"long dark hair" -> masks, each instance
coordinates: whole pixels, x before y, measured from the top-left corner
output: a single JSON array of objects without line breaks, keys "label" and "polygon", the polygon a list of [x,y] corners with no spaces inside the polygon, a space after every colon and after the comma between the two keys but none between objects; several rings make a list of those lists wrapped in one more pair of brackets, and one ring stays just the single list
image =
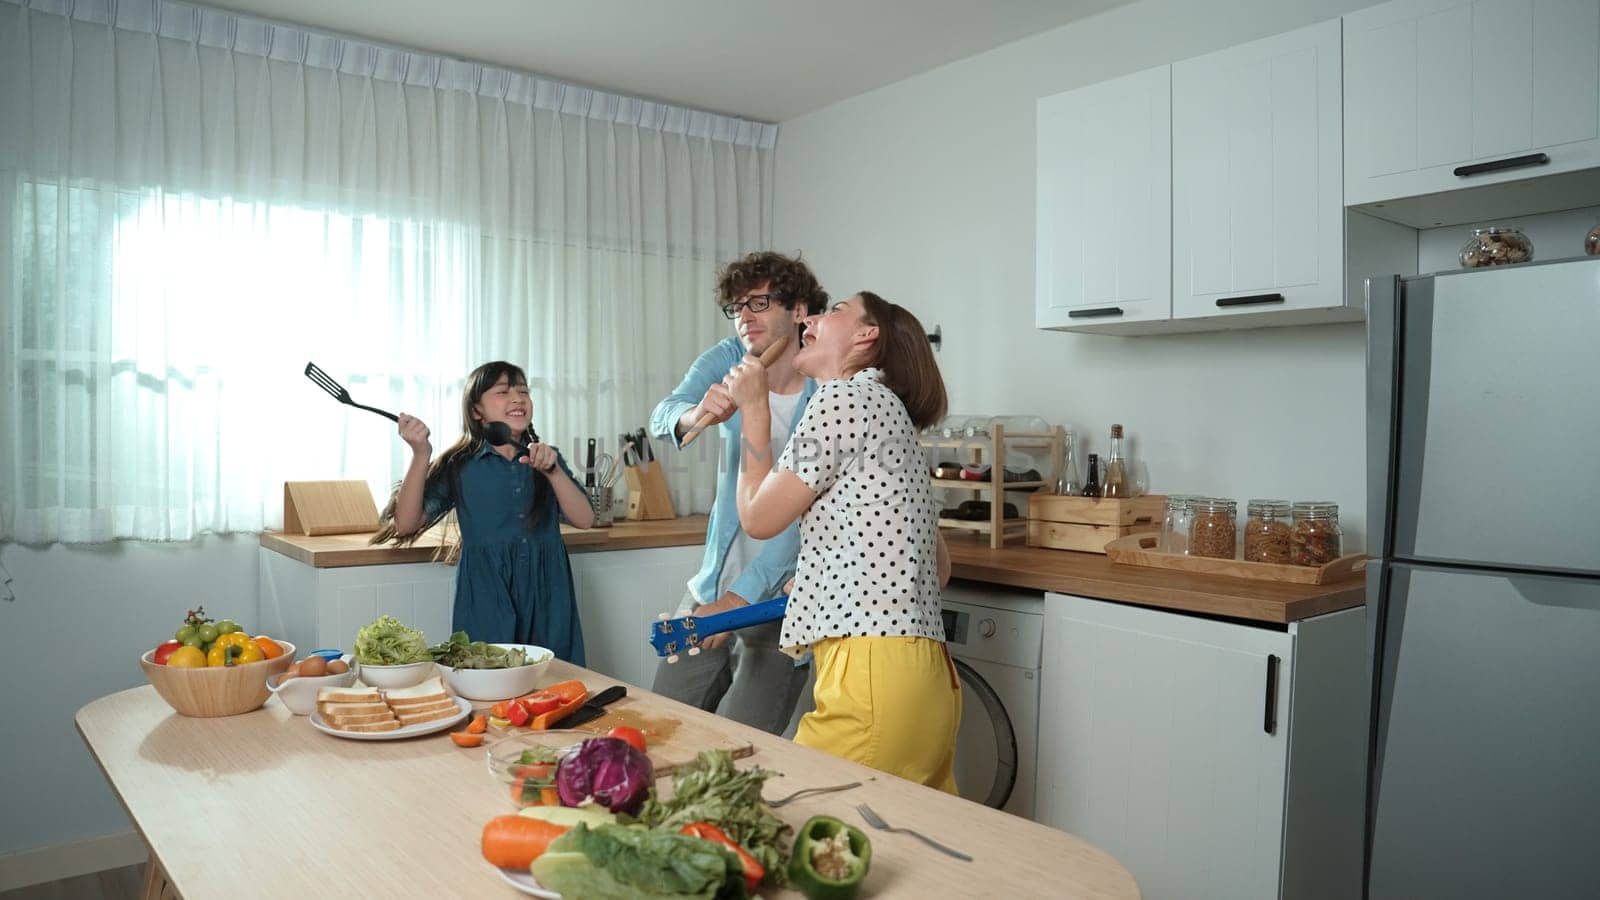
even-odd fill
[{"label": "long dark hair", "polygon": [[944,418],[947,407],[947,392],[924,327],[910,311],[868,290],[856,294],[862,299],[864,323],[878,327],[879,335],[863,367],[873,366],[884,370],[884,383],[900,398],[917,429],[927,428]]},{"label": "long dark hair", "polygon": [[[487,441],[485,423],[473,416],[473,408],[504,376],[512,387],[528,385],[527,376],[520,367],[506,361],[495,361],[480,366],[469,375],[464,386],[462,400],[462,435],[456,442],[432,461],[429,467],[423,491],[424,497],[441,482],[449,485],[448,496],[458,501],[460,497],[460,473],[465,464],[474,457]],[[426,519],[416,531],[406,535],[396,533],[394,519],[400,484],[397,483],[380,517],[380,530],[370,539],[371,544],[392,542],[401,546],[409,545],[444,518],[450,507]],[[547,479],[535,477],[526,520],[530,529],[536,522],[551,488]],[[538,440],[530,424],[525,434],[518,437],[525,443]],[[446,556],[446,547],[441,545],[439,557]],[[449,552],[452,557],[456,548],[452,547]]]}]

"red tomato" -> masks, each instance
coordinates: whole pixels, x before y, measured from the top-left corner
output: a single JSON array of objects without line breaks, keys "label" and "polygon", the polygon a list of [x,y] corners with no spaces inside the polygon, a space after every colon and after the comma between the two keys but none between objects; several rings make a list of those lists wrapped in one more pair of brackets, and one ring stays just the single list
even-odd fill
[{"label": "red tomato", "polygon": [[532,718],[554,710],[563,704],[563,699],[560,695],[546,691],[540,691],[520,698],[515,702],[523,706]]},{"label": "red tomato", "polygon": [[639,729],[628,726],[616,726],[608,732],[607,737],[620,739],[631,745],[642,753],[646,751],[646,743],[644,735]]},{"label": "red tomato", "polygon": [[166,665],[169,657],[179,648],[184,646],[181,642],[174,640],[168,640],[159,645],[154,651],[152,659],[153,663],[160,665]]},{"label": "red tomato", "polygon": [[519,702],[510,702],[507,712],[507,718],[511,724],[516,727],[521,727],[526,725],[531,721],[531,717],[525,707]]}]

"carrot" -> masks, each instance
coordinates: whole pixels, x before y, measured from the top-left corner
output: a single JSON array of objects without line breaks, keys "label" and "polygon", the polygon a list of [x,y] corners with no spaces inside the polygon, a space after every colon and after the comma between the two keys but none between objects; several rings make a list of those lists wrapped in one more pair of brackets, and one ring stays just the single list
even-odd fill
[{"label": "carrot", "polygon": [[480,735],[484,734],[487,729],[487,717],[481,713],[473,717],[466,729],[469,734]]},{"label": "carrot", "polygon": [[554,787],[546,787],[541,789],[540,794],[540,805],[551,806],[562,806],[557,789]]},{"label": "carrot", "polygon": [[481,844],[483,856],[492,865],[509,868],[525,869],[546,850],[549,844],[566,832],[568,828],[520,815],[502,815],[490,820],[484,827]]},{"label": "carrot", "polygon": [[480,733],[456,732],[451,732],[450,736],[453,742],[458,746],[467,748],[471,748],[481,746],[484,739],[484,735]]}]

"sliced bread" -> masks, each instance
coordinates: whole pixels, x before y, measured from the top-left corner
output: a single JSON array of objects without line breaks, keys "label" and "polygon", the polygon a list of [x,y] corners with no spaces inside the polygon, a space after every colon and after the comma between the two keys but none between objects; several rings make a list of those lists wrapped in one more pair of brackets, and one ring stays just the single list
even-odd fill
[{"label": "sliced bread", "polygon": [[384,691],[384,699],[392,707],[398,709],[403,707],[430,704],[450,697],[441,679],[437,675],[413,687]]},{"label": "sliced bread", "polygon": [[425,720],[419,717],[428,717],[437,712],[456,712],[459,708],[454,700],[446,699],[436,703],[422,704],[412,706],[398,707],[393,710],[394,714],[402,720],[408,723]]},{"label": "sliced bread", "polygon": [[345,688],[325,687],[318,691],[317,700],[319,704],[327,702],[332,703],[383,703],[382,694],[374,688],[358,687],[353,686]]},{"label": "sliced bread", "polygon": [[401,727],[399,720],[392,718],[386,721],[332,726],[338,730],[350,732],[365,733],[393,731]]},{"label": "sliced bread", "polygon": [[433,708],[427,711],[409,712],[397,712],[400,721],[405,725],[414,725],[460,715],[459,708],[452,700],[447,707]]}]

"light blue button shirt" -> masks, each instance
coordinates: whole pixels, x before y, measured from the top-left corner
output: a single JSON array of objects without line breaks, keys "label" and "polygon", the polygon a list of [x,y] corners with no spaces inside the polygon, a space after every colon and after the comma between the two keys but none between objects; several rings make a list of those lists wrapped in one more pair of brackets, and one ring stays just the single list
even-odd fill
[{"label": "light blue button shirt", "polygon": [[[715,498],[709,517],[706,545],[701,569],[689,582],[690,589],[702,605],[716,600],[724,562],[734,541],[741,531],[736,502],[740,446],[740,413],[736,413],[718,426],[723,439]],[[684,413],[697,404],[712,385],[720,382],[747,353],[742,343],[732,336],[711,347],[694,362],[677,388],[656,406],[649,420],[653,436],[676,442],[675,427]],[[758,555],[732,583],[728,589],[750,603],[777,596],[793,573],[800,543],[798,520],[764,544]],[[807,404],[817,385],[808,377],[790,424],[791,432],[803,415]],[[775,455],[782,448],[772,448]]]}]

